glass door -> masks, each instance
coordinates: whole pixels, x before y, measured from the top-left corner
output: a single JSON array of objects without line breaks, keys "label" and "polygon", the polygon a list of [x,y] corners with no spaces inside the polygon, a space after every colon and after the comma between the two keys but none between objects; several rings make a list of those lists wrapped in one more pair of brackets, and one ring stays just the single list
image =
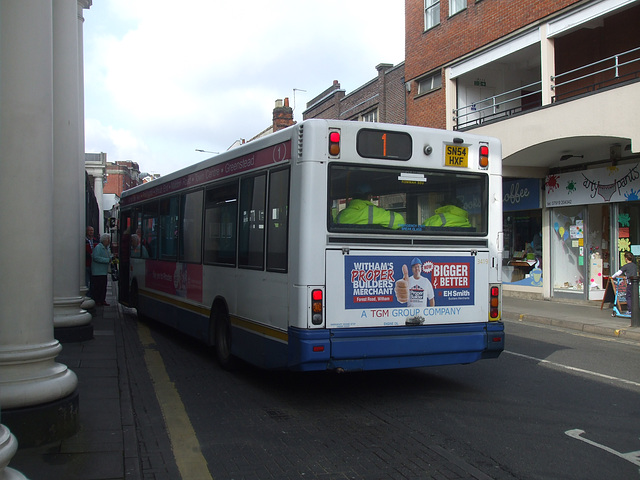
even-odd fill
[{"label": "glass door", "polygon": [[589,256],[586,237],[587,227],[585,220],[586,216],[585,206],[574,206],[553,209],[551,216],[552,235],[551,242],[551,267],[553,283],[553,297],[568,298],[578,300],[586,300],[586,293],[589,286],[587,279]]}]

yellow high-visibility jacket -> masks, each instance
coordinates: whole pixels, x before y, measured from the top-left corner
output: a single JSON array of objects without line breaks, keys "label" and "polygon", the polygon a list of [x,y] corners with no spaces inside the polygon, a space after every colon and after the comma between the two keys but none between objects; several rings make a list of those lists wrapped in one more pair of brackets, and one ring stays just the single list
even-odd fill
[{"label": "yellow high-visibility jacket", "polygon": [[337,217],[337,223],[341,224],[378,225],[392,229],[396,229],[405,224],[404,218],[398,213],[388,211],[375,205],[369,201],[360,199],[353,199],[344,210],[339,213]]},{"label": "yellow high-visibility jacket", "polygon": [[427,219],[424,223],[425,226],[464,227],[471,227],[468,218],[468,212],[463,209],[453,205],[446,205],[435,210],[435,214]]}]

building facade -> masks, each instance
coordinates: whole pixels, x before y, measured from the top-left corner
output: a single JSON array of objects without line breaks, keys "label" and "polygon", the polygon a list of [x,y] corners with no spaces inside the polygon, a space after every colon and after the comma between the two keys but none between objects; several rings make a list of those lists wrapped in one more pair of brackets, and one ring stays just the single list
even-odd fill
[{"label": "building facade", "polygon": [[104,194],[112,194],[120,198],[123,191],[127,190],[143,183],[138,163],[131,161],[117,161],[113,163],[107,161],[106,168],[106,181],[104,185]]},{"label": "building facade", "polygon": [[487,0],[405,0],[406,52],[405,64],[406,110],[408,124],[471,132],[500,138],[503,146],[504,245],[503,274],[505,294],[583,301],[603,299],[609,275],[619,268],[625,250],[640,256],[640,123],[637,111],[640,99],[640,0],[541,0],[536,2]]},{"label": "building facade", "polygon": [[303,120],[314,118],[382,122],[387,123],[406,124],[406,116],[404,70],[404,62],[395,66],[384,63],[375,67],[379,75],[347,95],[336,79],[331,86],[307,103],[307,108],[303,113]]}]

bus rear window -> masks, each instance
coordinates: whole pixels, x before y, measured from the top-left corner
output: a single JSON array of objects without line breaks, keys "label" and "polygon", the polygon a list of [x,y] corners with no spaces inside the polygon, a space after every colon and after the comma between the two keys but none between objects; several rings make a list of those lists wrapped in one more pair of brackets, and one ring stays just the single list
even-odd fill
[{"label": "bus rear window", "polygon": [[399,168],[370,167],[334,164],[329,169],[329,231],[368,231],[378,233],[406,233],[432,235],[472,235],[476,236],[486,235],[488,228],[488,178],[487,174],[437,170],[410,170]]}]

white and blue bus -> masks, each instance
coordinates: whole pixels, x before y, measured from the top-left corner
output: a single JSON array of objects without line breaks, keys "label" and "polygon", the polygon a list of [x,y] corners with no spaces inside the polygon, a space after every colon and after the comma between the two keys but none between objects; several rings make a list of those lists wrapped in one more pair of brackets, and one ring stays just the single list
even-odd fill
[{"label": "white and blue bus", "polygon": [[238,358],[266,369],[355,371],[469,363],[499,356],[504,347],[504,328],[501,318],[502,210],[500,141],[467,133],[399,125],[310,119],[123,193],[121,200],[119,302],[137,309],[138,315],[157,320],[214,346],[219,363],[227,367]]}]

